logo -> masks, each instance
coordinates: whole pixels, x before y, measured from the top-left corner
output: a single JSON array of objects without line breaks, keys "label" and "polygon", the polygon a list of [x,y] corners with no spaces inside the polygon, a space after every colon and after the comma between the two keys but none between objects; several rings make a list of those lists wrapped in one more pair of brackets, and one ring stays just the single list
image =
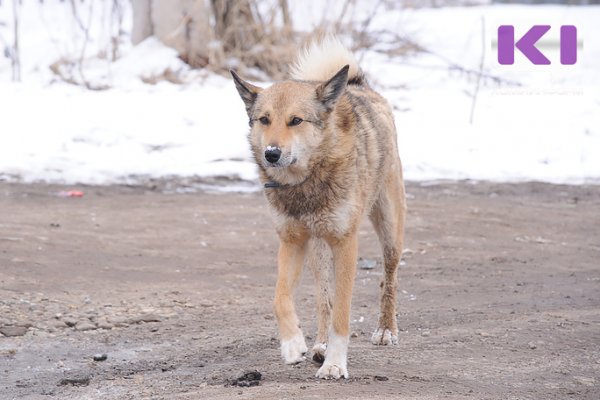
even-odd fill
[{"label": "logo", "polygon": [[[515,30],[513,25],[501,25],[498,29],[498,62],[502,65],[514,65],[515,47],[531,62],[535,65],[550,65],[551,61],[536,47],[536,43],[551,29],[551,25],[533,25],[515,44]],[[577,61],[577,30],[575,26],[571,25],[564,25],[560,27],[560,63],[563,65],[574,65]]]}]

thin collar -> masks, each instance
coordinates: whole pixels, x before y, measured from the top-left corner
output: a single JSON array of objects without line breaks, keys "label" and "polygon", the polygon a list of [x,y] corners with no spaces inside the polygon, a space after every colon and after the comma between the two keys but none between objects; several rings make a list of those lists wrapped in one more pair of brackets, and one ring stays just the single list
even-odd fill
[{"label": "thin collar", "polygon": [[283,186],[278,182],[274,181],[269,181],[264,184],[264,187],[265,189],[270,188],[279,188]]}]

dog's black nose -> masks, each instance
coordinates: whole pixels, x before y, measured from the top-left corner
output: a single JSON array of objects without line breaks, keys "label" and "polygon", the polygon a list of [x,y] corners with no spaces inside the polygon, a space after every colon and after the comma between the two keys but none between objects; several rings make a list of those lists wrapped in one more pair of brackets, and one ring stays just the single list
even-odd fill
[{"label": "dog's black nose", "polygon": [[276,163],[280,158],[281,154],[281,150],[278,148],[269,146],[265,152],[265,158],[268,162],[272,163]]}]

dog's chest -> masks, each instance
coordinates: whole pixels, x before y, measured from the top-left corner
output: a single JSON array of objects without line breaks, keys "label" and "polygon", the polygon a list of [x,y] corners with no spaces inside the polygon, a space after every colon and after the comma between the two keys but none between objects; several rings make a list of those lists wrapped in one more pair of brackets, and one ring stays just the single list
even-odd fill
[{"label": "dog's chest", "polygon": [[333,235],[342,235],[346,233],[356,218],[356,209],[355,202],[340,195],[330,188],[324,188],[320,191],[312,192],[309,196],[306,192],[282,190],[278,192],[268,193],[267,197],[271,206],[276,212],[278,225],[282,225],[292,221],[301,225],[317,236]]}]

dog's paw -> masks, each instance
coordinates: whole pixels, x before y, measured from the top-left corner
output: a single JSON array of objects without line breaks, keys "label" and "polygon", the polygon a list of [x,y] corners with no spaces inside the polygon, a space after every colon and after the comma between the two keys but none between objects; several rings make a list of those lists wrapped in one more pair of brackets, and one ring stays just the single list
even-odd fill
[{"label": "dog's paw", "polygon": [[298,333],[297,335],[288,340],[281,340],[281,353],[285,363],[288,364],[298,364],[306,359],[304,356],[308,350],[302,333]]},{"label": "dog's paw", "polygon": [[316,374],[316,378],[327,379],[338,379],[342,378],[348,379],[349,375],[347,369],[345,365],[344,366],[331,364],[326,363],[320,367]]},{"label": "dog's paw", "polygon": [[377,345],[398,345],[398,338],[397,334],[393,334],[391,330],[382,328],[378,328],[373,334],[371,338],[372,344]]},{"label": "dog's paw", "polygon": [[327,348],[327,344],[325,343],[315,343],[315,344],[312,349],[313,354],[312,359],[316,362],[320,364],[324,362]]}]

